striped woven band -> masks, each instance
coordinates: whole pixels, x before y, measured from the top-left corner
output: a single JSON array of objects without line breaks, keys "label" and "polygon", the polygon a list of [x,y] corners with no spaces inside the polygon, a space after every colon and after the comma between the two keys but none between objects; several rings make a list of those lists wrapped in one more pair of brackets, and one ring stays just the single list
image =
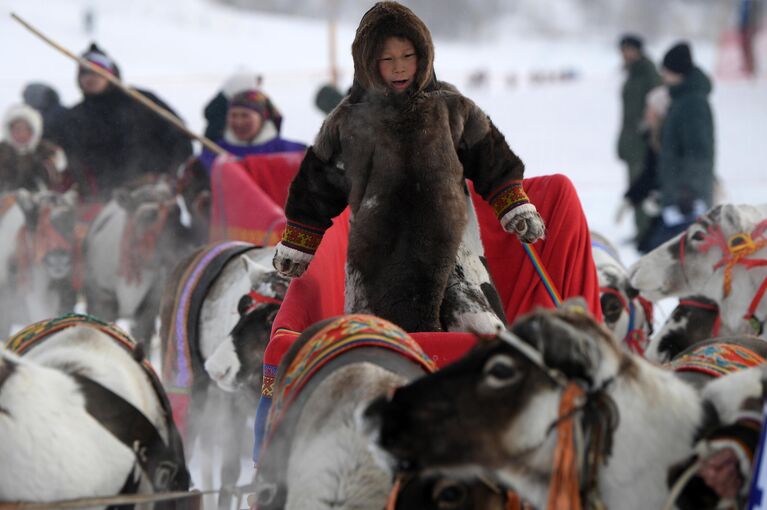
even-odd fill
[{"label": "striped woven band", "polygon": [[283,234],[282,241],[283,245],[302,252],[313,255],[317,249],[321,241],[324,234],[324,229],[310,226],[289,220]]},{"label": "striped woven band", "polygon": [[522,186],[522,180],[512,180],[496,189],[490,196],[489,201],[493,208],[497,217],[502,218],[506,213],[522,204],[529,203],[529,200]]}]

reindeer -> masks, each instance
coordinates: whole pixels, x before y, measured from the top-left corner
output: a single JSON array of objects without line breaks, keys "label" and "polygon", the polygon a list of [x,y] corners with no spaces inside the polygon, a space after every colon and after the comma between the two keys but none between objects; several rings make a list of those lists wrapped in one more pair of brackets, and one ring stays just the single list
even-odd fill
[{"label": "reindeer", "polygon": [[0,295],[3,305],[0,333],[7,335],[13,324],[25,324],[72,311],[75,306],[77,281],[76,271],[79,260],[79,246],[76,236],[77,192],[72,190],[62,194],[46,190],[33,193],[21,188],[14,193],[4,195],[2,202],[6,204],[0,222],[0,285]]},{"label": "reindeer", "polygon": [[398,327],[382,319],[366,315],[349,315],[322,321],[306,329],[290,348],[281,361],[275,386],[275,397],[270,413],[266,439],[261,453],[256,483],[256,498],[260,510],[285,509],[362,509],[379,510],[385,506],[392,485],[390,476],[374,459],[361,432],[357,427],[355,417],[362,404],[434,369],[433,364],[414,341]]},{"label": "reindeer", "polygon": [[604,236],[592,231],[591,236],[592,254],[597,270],[600,288],[600,302],[605,324],[622,343],[624,347],[638,354],[643,354],[650,336],[653,331],[653,304],[641,296],[629,283],[628,273],[620,258],[616,249]]},{"label": "reindeer", "polygon": [[753,334],[764,338],[763,318],[767,316],[767,302],[763,298],[767,285],[767,259],[759,257],[767,246],[767,206],[739,205],[724,204],[714,207],[702,216],[685,231],[644,256],[631,267],[630,272],[630,283],[648,299],[655,300],[671,296],[700,295],[714,301],[719,306],[722,327],[734,334]]},{"label": "reindeer", "polygon": [[[188,412],[176,411],[176,420],[186,425],[184,440],[187,451],[193,452],[202,467],[201,480],[196,484],[205,489],[213,489],[214,469],[220,468],[221,487],[233,487],[239,479],[243,456],[252,449],[252,429],[247,427],[260,395],[263,353],[269,338],[273,318],[287,289],[288,281],[271,269],[272,247],[261,248],[247,243],[230,242],[207,245],[197,249],[175,267],[163,293],[161,312],[161,350],[165,368],[162,376],[174,402],[177,397],[176,367],[180,361],[189,364],[192,372],[187,387],[178,389],[190,395]],[[230,508],[231,494],[224,490],[217,501],[220,508]],[[190,359],[177,347],[179,342],[184,343]],[[220,454],[220,466],[215,461],[217,450]],[[184,324],[186,329],[179,332],[179,324]]]},{"label": "reindeer", "polygon": [[161,181],[155,184],[148,184],[131,191],[123,189],[116,190],[114,198],[100,212],[91,225],[84,243],[85,269],[85,296],[89,313],[108,321],[124,318],[133,318],[132,333],[137,340],[148,346],[153,334],[166,275],[177,262],[191,251],[196,241],[192,231],[181,223],[181,210],[167,182]]},{"label": "reindeer", "polygon": [[[610,333],[584,312],[570,308],[556,311],[540,310],[519,320],[511,330],[482,343],[457,363],[396,390],[390,398],[382,397],[371,403],[361,415],[364,428],[390,467],[400,470],[434,469],[464,478],[479,475],[489,476],[505,486],[514,489],[537,508],[545,508],[551,485],[551,497],[582,498],[590,504],[600,499],[607,508],[635,509],[661,508],[668,496],[667,473],[670,467],[694,454],[693,446],[711,420],[706,408],[713,406],[724,424],[733,420],[740,401],[761,395],[760,368],[713,380],[701,393],[672,373],[620,349]],[[574,473],[575,485],[563,488],[553,481],[563,479],[564,473]],[[553,458],[559,440],[559,457]],[[587,451],[577,445],[589,444]],[[572,437],[583,438],[573,444]],[[574,490],[568,494],[558,489]]]},{"label": "reindeer", "polygon": [[[70,315],[32,325],[15,336],[8,342],[9,351],[0,347],[0,454],[0,501],[51,502],[56,500],[188,489],[189,477],[181,444],[162,388],[151,367],[129,337],[114,327],[85,316]],[[177,508],[172,504],[159,504],[158,508]]]}]

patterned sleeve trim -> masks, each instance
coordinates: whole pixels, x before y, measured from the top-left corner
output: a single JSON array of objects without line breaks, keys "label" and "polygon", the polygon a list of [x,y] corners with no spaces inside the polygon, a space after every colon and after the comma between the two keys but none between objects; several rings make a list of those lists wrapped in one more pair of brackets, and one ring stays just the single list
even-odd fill
[{"label": "patterned sleeve trim", "polygon": [[495,212],[498,219],[503,218],[508,212],[517,207],[530,202],[522,186],[522,180],[511,180],[498,188],[490,194],[489,201]]},{"label": "patterned sleeve trim", "polygon": [[323,237],[325,230],[321,228],[311,226],[290,220],[288,220],[287,225],[282,238],[282,244],[288,247],[304,253],[313,255],[317,249]]}]

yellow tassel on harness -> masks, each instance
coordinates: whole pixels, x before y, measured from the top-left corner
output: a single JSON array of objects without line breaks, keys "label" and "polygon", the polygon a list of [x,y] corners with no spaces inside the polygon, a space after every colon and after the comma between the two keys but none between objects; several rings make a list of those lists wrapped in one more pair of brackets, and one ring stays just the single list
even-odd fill
[{"label": "yellow tassel on harness", "polygon": [[557,443],[554,454],[553,473],[549,489],[547,510],[581,510],[580,490],[574,427],[576,416],[575,409],[579,404],[584,393],[582,388],[576,383],[570,383],[565,389],[560,401],[559,414],[560,419],[557,424]]}]

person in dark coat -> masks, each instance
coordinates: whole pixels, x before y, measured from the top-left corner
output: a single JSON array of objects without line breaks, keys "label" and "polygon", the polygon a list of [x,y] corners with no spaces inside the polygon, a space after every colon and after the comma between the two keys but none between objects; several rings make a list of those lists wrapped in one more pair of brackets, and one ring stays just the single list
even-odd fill
[{"label": "person in dark coat", "polygon": [[27,84],[22,92],[23,102],[36,110],[42,115],[43,125],[43,129],[42,138],[57,144],[61,144],[66,127],[62,120],[66,115],[67,109],[61,104],[58,92],[54,88],[44,83],[35,82]]},{"label": "person in dark coat", "polygon": [[22,188],[32,191],[38,191],[44,189],[57,189],[62,182],[67,163],[65,155],[61,149],[47,140],[42,139],[43,123],[41,114],[28,105],[20,104],[10,107],[5,114],[2,125],[3,138],[0,142],[0,192],[11,191]]},{"label": "person in dark coat", "polygon": [[661,219],[654,230],[649,248],[657,246],[684,230],[700,215],[713,205],[714,183],[714,128],[713,117],[708,98],[712,88],[711,82],[704,72],[694,65],[689,45],[685,42],[674,45],[664,56],[662,67],[662,78],[669,88],[671,103],[664,122],[661,135],[661,148],[658,161],[657,178],[660,191]]},{"label": "person in dark coat", "polygon": [[[644,133],[643,124],[646,96],[650,91],[661,83],[660,77],[653,63],[643,54],[643,42],[637,35],[626,35],[621,38],[619,46],[622,55],[627,76],[622,88],[622,124],[617,146],[619,158],[626,163],[628,171],[628,181],[629,187],[638,179],[643,172],[647,150],[647,139]],[[646,233],[650,225],[650,220],[640,207],[635,207],[634,212],[636,232],[636,239],[641,239]]]},{"label": "person in dark coat", "polygon": [[[84,196],[98,200],[109,200],[113,189],[120,186],[133,186],[161,174],[173,175],[192,153],[191,142],[184,133],[98,74],[81,67],[78,72],[78,83],[84,98],[67,113],[66,120],[68,130],[62,145],[70,160],[70,168]],[[119,78],[120,72],[115,62],[94,43],[83,55],[84,58]],[[161,107],[175,114],[169,106],[147,90],[135,89]]]},{"label": "person in dark coat", "polygon": [[436,331],[441,328],[439,314],[468,217],[463,179],[470,178],[479,194],[491,204],[503,229],[530,244],[544,236],[545,223],[523,189],[524,165],[486,114],[474,103],[449,84],[437,81],[433,70],[434,48],[428,27],[408,8],[395,2],[378,2],[362,18],[352,45],[355,75],[352,90],[326,119],[292,183],[285,208],[288,224],[272,261],[276,270],[287,277],[299,277],[307,268],[332,218],[349,206],[354,218],[349,231],[346,271],[346,311],[350,313],[371,313],[391,321],[409,331]]}]

